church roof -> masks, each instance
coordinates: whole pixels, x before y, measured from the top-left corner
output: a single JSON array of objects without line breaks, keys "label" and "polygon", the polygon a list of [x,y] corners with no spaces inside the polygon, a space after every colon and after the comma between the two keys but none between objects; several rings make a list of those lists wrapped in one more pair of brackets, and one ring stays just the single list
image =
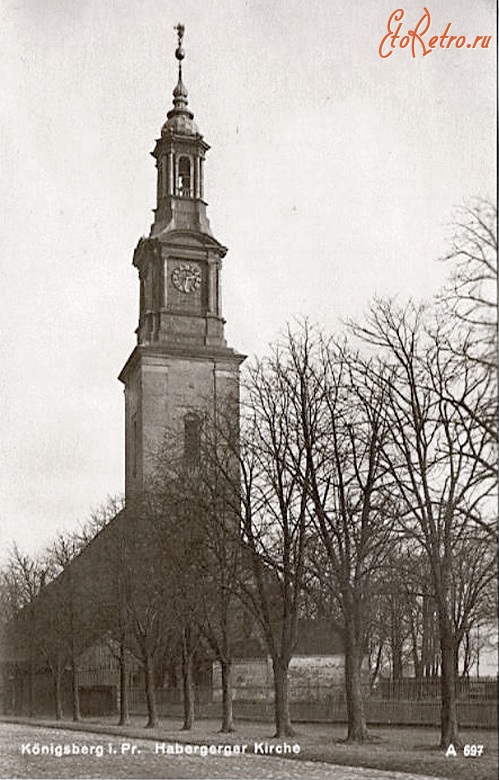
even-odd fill
[{"label": "church roof", "polygon": [[344,650],[343,635],[340,627],[329,619],[324,618],[322,619],[303,619],[299,621],[298,630],[298,637],[294,655],[326,655],[324,656],[343,654]]},{"label": "church roof", "polygon": [[[344,645],[341,627],[329,619],[301,619],[298,623],[298,631],[297,644],[293,656],[327,656],[342,655],[344,651]],[[242,660],[247,659],[265,658],[268,654],[264,641],[254,635],[233,643],[232,650],[233,658]]]}]

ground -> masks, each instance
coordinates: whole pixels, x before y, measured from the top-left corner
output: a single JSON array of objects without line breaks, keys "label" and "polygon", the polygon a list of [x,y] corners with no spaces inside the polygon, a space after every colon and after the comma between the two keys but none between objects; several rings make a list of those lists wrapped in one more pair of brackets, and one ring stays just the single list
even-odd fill
[{"label": "ground", "polygon": [[[271,738],[271,724],[243,721],[236,723],[237,731],[229,736],[216,733],[220,725],[214,721],[199,721],[191,732],[180,732],[178,721],[163,721],[160,727],[152,732],[143,728],[143,719],[136,720],[127,728],[116,727],[111,720],[87,720],[82,724],[37,721],[38,726],[24,718],[22,722],[2,724],[2,742],[0,776],[6,778],[168,778],[200,778],[302,780],[420,780],[427,777],[454,778],[461,780],[494,780],[497,776],[497,752],[496,735],[492,732],[464,733],[467,744],[484,744],[483,756],[465,758],[462,749],[456,757],[447,757],[436,748],[438,733],[432,729],[373,728],[374,741],[365,746],[352,746],[343,743],[344,727],[327,724],[298,724],[296,737],[278,740]],[[254,743],[270,751],[272,746],[288,744],[291,750],[287,757],[254,754]],[[57,750],[70,751],[68,755],[56,756]],[[208,745],[222,745],[208,753]],[[293,745],[299,745],[299,753],[293,752]],[[243,753],[243,744],[249,745]]]}]

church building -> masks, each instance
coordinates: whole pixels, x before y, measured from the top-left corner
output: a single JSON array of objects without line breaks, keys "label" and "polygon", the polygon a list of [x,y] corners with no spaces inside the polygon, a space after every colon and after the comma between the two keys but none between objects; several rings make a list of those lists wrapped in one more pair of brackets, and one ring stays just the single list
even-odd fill
[{"label": "church building", "polygon": [[[125,392],[125,507],[71,561],[60,575],[40,592],[29,611],[24,609],[12,630],[3,671],[4,711],[16,713],[51,710],[53,685],[59,686],[62,712],[71,709],[71,691],[79,699],[82,715],[116,712],[121,690],[130,690],[132,711],[144,711],[144,662],[126,646],[126,611],[131,579],[138,583],[138,607],[148,586],[144,573],[153,571],[147,558],[155,553],[139,512],[135,518],[133,507],[154,480],[160,454],[167,443],[180,452],[184,463],[195,465],[200,459],[203,428],[207,420],[214,420],[221,411],[238,409],[241,364],[245,357],[226,345],[222,307],[222,262],[228,250],[213,236],[204,199],[204,160],[209,148],[194,120],[182,74],[184,27],[178,24],[178,46],[175,53],[178,64],[178,81],[173,91],[173,103],[152,153],[157,167],[156,207],[149,236],[140,239],[133,255],[133,265],[137,268],[140,288],[137,342],[119,376]],[[310,683],[326,686],[341,679],[343,664],[341,640],[331,634],[330,626],[301,621],[298,645],[290,670],[292,696],[309,696]],[[234,676],[232,694],[242,715],[250,714],[255,701],[258,712],[271,706],[272,672],[265,644],[253,624],[234,649]],[[208,647],[200,648],[196,695],[217,712],[221,696],[220,669]],[[176,683],[166,683],[167,673],[156,676],[157,693],[164,708],[179,700],[180,688],[175,669],[178,660],[173,652],[170,659]],[[126,547],[135,533],[143,547]],[[146,567],[134,566],[138,548],[143,554],[140,560]],[[158,598],[169,601],[162,590]],[[171,652],[165,644],[163,657]]]}]

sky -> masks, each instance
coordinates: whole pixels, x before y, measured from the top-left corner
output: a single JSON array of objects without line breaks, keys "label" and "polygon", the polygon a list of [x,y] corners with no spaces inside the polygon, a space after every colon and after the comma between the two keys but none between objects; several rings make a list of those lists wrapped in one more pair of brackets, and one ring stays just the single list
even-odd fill
[{"label": "sky", "polygon": [[[454,208],[475,197],[493,197],[496,189],[496,45],[495,2],[443,0],[426,5],[432,22],[424,40],[445,33],[467,37],[461,48],[437,46],[425,57],[417,40],[413,58],[410,44],[382,59],[379,49],[393,11],[403,9],[402,38],[425,14],[422,2],[307,0],[77,0],[3,0],[0,10],[0,149],[2,213],[0,224],[1,371],[0,510],[2,561],[14,539],[21,549],[35,555],[63,529],[73,529],[109,496],[124,492],[124,407],[122,387],[116,378],[134,346],[138,312],[138,282],[131,255],[140,237],[149,233],[155,201],[155,166],[150,154],[167,114],[177,77],[175,24],[185,23],[183,75],[196,120],[210,148],[205,168],[206,200],[214,236],[229,248],[223,271],[223,301],[228,344],[246,355],[262,355],[289,321],[306,316],[329,332],[337,332],[346,318],[361,318],[373,295],[426,298],[440,287],[449,269],[438,261],[449,245]],[[492,36],[488,49],[466,47],[478,35]]]}]

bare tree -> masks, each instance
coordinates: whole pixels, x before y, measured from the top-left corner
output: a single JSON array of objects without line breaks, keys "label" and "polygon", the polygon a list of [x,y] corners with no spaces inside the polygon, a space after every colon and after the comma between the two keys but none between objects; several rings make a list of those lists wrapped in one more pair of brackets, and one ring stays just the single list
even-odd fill
[{"label": "bare tree", "polygon": [[[221,733],[233,732],[232,685],[232,655],[234,642],[242,636],[245,615],[238,598],[238,586],[240,579],[242,560],[242,549],[237,516],[232,509],[233,504],[232,496],[226,494],[228,490],[232,492],[232,488],[215,466],[209,469],[201,483],[204,490],[203,511],[203,518],[205,530],[205,552],[200,562],[200,568],[203,573],[203,590],[201,594],[201,607],[202,611],[200,623],[201,630],[220,665],[222,688],[222,716]],[[221,457],[219,444],[216,458],[219,464]]]},{"label": "bare tree", "polygon": [[308,470],[303,440],[299,432],[299,408],[290,392],[290,354],[277,348],[268,360],[257,362],[250,374],[246,390],[241,441],[239,448],[241,487],[239,508],[243,543],[240,593],[244,604],[255,615],[272,661],[274,682],[276,736],[293,734],[290,718],[288,698],[288,669],[295,647],[305,571],[307,538],[309,533],[311,504],[308,492]]},{"label": "bare tree", "polygon": [[[146,728],[155,728],[159,721],[156,701],[155,684],[155,663],[164,646],[170,642],[173,621],[171,604],[172,596],[165,573],[168,569],[168,562],[163,555],[164,543],[161,533],[161,525],[158,521],[157,508],[149,495],[143,494],[128,504],[123,522],[127,525],[125,538],[127,567],[126,576],[126,600],[121,604],[127,611],[126,621],[130,628],[130,648],[141,661],[143,666],[148,717]],[[120,633],[123,629],[121,624]]]},{"label": "bare tree", "polygon": [[74,534],[60,533],[55,541],[46,554],[47,563],[52,579],[59,577],[57,599],[59,607],[56,611],[58,626],[58,631],[63,634],[67,644],[67,650],[71,667],[72,715],[73,721],[81,720],[79,693],[78,658],[83,648],[83,638],[85,634],[85,616],[86,612],[84,600],[80,601],[81,589],[81,583],[76,582],[74,568],[70,566],[75,557],[80,554],[82,547],[81,541]]},{"label": "bare tree", "polygon": [[[71,671],[72,709],[73,720],[80,720],[78,657],[93,641],[101,641],[103,636],[118,636],[123,622],[122,581],[127,571],[123,557],[123,544],[126,523],[122,511],[123,500],[119,497],[108,497],[105,503],[92,510],[89,519],[73,532],[60,533],[45,553],[45,557],[51,581],[50,596],[53,612],[58,615],[57,629],[65,638]],[[120,712],[126,722],[127,690],[120,686]],[[89,567],[99,574],[98,578],[90,576]]]},{"label": "bare tree", "polygon": [[96,507],[92,508],[87,519],[80,523],[79,530],[74,532],[74,537],[78,540],[81,550],[89,543],[104,529],[124,510],[125,506],[124,497],[120,494],[116,495],[108,495],[104,502]]},{"label": "bare tree", "polygon": [[199,625],[202,633],[220,666],[222,689],[222,717],[221,732],[231,732],[233,728],[232,689],[232,664],[234,643],[247,637],[248,611],[240,601],[240,585],[246,582],[248,563],[247,551],[242,543],[240,523],[240,443],[239,398],[230,397],[219,402],[213,416],[206,415],[204,422],[201,455],[195,469],[198,502],[197,521],[202,526],[203,542],[203,553],[199,558],[198,564],[203,586],[200,595]]},{"label": "bare tree", "polygon": [[378,577],[373,582],[372,586],[375,596],[375,602],[370,612],[370,620],[371,626],[369,630],[370,651],[371,659],[375,662],[371,666],[371,678],[374,684],[378,673],[389,668],[391,680],[396,682],[402,679],[408,662],[411,658],[411,630],[414,626],[411,620],[415,598],[412,579],[409,575],[410,569],[410,559],[404,540],[391,546]]},{"label": "bare tree", "polygon": [[[416,540],[426,555],[431,576],[439,626],[442,678],[441,745],[459,744],[456,704],[455,671],[459,638],[452,609],[452,591],[454,556],[460,541],[480,527],[490,530],[490,524],[483,520],[483,513],[495,487],[490,468],[491,444],[480,423],[482,398],[479,379],[470,368],[457,374],[454,356],[449,348],[448,326],[437,318],[427,321],[427,310],[411,303],[404,309],[391,302],[376,301],[365,325],[354,327],[356,334],[382,351],[383,359],[391,365],[392,373],[387,381],[377,372],[377,380],[385,389],[385,401],[389,422],[389,439],[384,451],[384,461],[396,486],[400,524],[405,534]],[[454,402],[459,393],[461,404]]]},{"label": "bare tree", "polygon": [[339,346],[319,336],[312,336],[306,325],[299,337],[290,337],[289,344],[294,366],[295,386],[299,388],[299,428],[305,451],[308,477],[306,488],[313,502],[314,521],[327,554],[331,589],[334,593],[343,622],[345,647],[345,676],[349,741],[363,741],[368,737],[363,704],[362,663],[367,650],[368,621],[373,587],[392,543],[393,507],[385,488],[386,471],[381,455],[387,433],[384,392],[370,380],[368,368],[343,345]]},{"label": "bare tree", "polygon": [[470,204],[466,205],[457,210],[453,226],[454,235],[451,248],[443,259],[451,265],[451,277],[438,297],[441,305],[445,306],[452,321],[462,322],[467,330],[472,330],[475,335],[474,343],[467,345],[468,356],[494,370],[497,362],[497,209],[495,205],[483,199],[477,199]]},{"label": "bare tree", "polygon": [[[172,607],[172,616],[180,636],[180,649],[182,665],[183,699],[184,717],[182,730],[191,730],[195,719],[194,665],[196,654],[201,649],[202,639],[203,601],[205,593],[205,576],[202,563],[205,559],[204,534],[201,514],[202,510],[195,494],[184,495],[185,499],[182,508],[177,502],[180,493],[175,493],[176,510],[167,516],[163,542],[165,546],[165,558],[169,571],[168,584],[167,588]],[[167,502],[171,506],[172,494]]]},{"label": "bare tree", "polygon": [[480,626],[494,625],[497,614],[497,547],[494,539],[480,526],[463,529],[463,533],[455,544],[452,563],[452,581],[451,585],[454,632],[456,637],[455,660],[455,676],[468,676],[473,659],[471,651],[473,645],[472,638]]},{"label": "bare tree", "polygon": [[39,594],[34,605],[38,647],[52,679],[54,694],[55,718],[60,721],[64,715],[63,692],[63,678],[65,669],[70,660],[70,649],[67,639],[67,603],[57,583],[50,582]]},{"label": "bare tree", "polygon": [[6,658],[16,658],[15,671],[18,679],[22,679],[24,667],[27,662],[28,680],[28,710],[31,717],[35,714],[35,694],[34,689],[35,673],[39,665],[38,660],[40,649],[38,634],[38,614],[36,608],[37,599],[47,580],[47,570],[43,560],[24,554],[14,543],[6,569],[2,574],[2,591],[4,604],[8,611],[7,616],[8,622],[5,626]]},{"label": "bare tree", "polygon": [[129,675],[130,661],[133,656],[132,649],[136,649],[132,640],[132,596],[134,552],[129,537],[130,522],[125,512],[123,495],[108,496],[104,503],[91,510],[89,519],[81,525],[77,535],[83,549],[92,544],[94,549],[89,555],[100,561],[99,567],[105,574],[105,594],[101,591],[94,601],[93,620],[95,624],[97,613],[100,630],[98,641],[104,636],[108,649],[118,662],[119,670],[119,725],[125,725],[130,722],[129,703]]},{"label": "bare tree", "polygon": [[497,207],[486,200],[477,199],[457,210],[454,223],[454,235],[451,248],[444,259],[451,267],[451,277],[437,298],[437,304],[450,326],[450,331],[442,347],[452,353],[454,368],[457,374],[463,373],[473,377],[480,396],[480,403],[470,403],[468,395],[462,394],[459,383],[446,388],[448,399],[468,418],[473,417],[473,422],[489,445],[485,458],[482,452],[470,451],[469,457],[481,457],[481,465],[489,468],[491,478],[495,477],[497,464],[489,450],[494,450],[497,440],[497,335],[498,331],[497,312]]}]

